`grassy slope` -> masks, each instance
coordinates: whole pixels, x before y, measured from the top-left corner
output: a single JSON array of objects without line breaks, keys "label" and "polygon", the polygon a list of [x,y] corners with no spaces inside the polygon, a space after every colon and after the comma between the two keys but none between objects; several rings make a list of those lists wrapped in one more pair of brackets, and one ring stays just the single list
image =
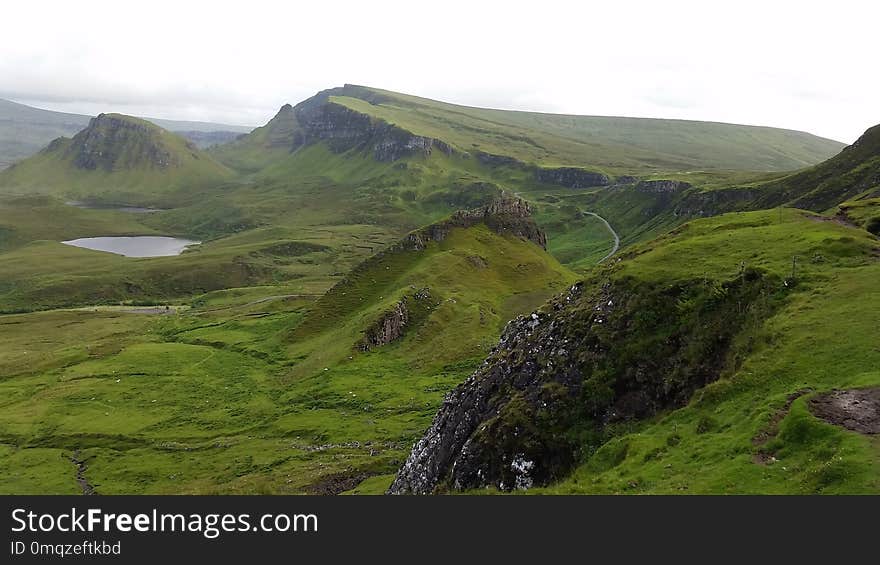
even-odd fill
[{"label": "grassy slope", "polygon": [[[37,202],[18,199],[0,201],[0,300],[5,309],[58,306],[133,299],[190,301],[198,308],[177,318],[148,319],[142,315],[51,312],[3,319],[25,342],[7,342],[0,353],[14,356],[47,344],[60,346],[45,353],[45,368],[9,380],[10,391],[20,386],[32,401],[15,404],[3,429],[29,449],[8,450],[10,476],[20,476],[9,490],[34,488],[40,481],[70,489],[69,476],[62,481],[48,469],[70,469],[59,453],[93,445],[91,468],[109,492],[210,492],[219,488],[229,492],[296,491],[329,474],[369,468],[367,473],[388,473],[427,424],[443,392],[466,376],[509,317],[532,307],[571,276],[543,254],[532,259],[533,248],[507,248],[491,234],[475,233],[450,249],[439,246],[413,264],[396,265],[381,286],[368,285],[368,308],[356,310],[332,330],[296,335],[295,325],[311,310],[309,296],[322,292],[362,259],[407,230],[432,221],[502,187],[539,202],[539,219],[551,229],[550,249],[571,266],[586,269],[607,252],[611,238],[596,220],[579,212],[596,210],[610,219],[628,244],[648,238],[683,220],[648,216],[653,203],[608,197],[608,193],[536,185],[528,172],[483,167],[473,160],[439,154],[383,165],[356,151],[337,156],[320,143],[294,153],[281,148],[265,159],[268,137],[243,154],[237,168],[254,174],[218,189],[186,186],[170,211],[137,218],[111,211],[73,210],[54,199]],[[384,351],[346,358],[361,328],[413,285],[454,289],[439,292],[444,301],[425,330]],[[72,237],[156,232],[211,240],[198,251],[175,258],[135,260],[69,248],[53,242]],[[64,339],[38,337],[80,325],[95,333],[81,342],[87,358],[64,386]],[[158,408],[135,381],[120,393],[112,371],[151,378],[170,400]],[[662,165],[644,160],[638,150],[603,148],[609,161],[652,174]],[[515,139],[520,126],[502,125],[481,143],[501,143],[498,148],[533,156]],[[678,172],[662,176],[701,177],[710,188],[734,178],[754,182],[756,175],[724,172],[694,173]],[[83,439],[76,427],[84,419],[103,430],[119,425],[125,437]],[[470,252],[490,259],[490,270],[469,279],[461,270]],[[562,154],[587,147],[546,132],[535,133]],[[327,246],[301,255],[268,250],[285,241]],[[96,409],[85,390],[94,390],[111,405],[132,401],[117,413]],[[707,241],[718,262],[735,264],[721,243]],[[463,144],[486,133],[452,128]],[[198,413],[195,409],[206,396],[223,405]],[[371,459],[365,440],[381,446],[384,456]],[[662,167],[688,165],[663,155]],[[106,412],[118,416],[109,427],[100,421]],[[440,343],[448,356],[431,363]],[[810,229],[845,229],[811,222]],[[534,265],[523,279],[518,264]],[[129,435],[148,439],[146,444],[131,443]],[[771,236],[748,245],[771,245]],[[114,344],[132,348],[105,353]],[[29,329],[40,319],[47,330]],[[675,256],[664,260],[675,266],[683,261]],[[131,330],[120,331],[116,325],[131,322]],[[131,200],[154,205],[162,199]],[[221,290],[244,284],[255,288]]]},{"label": "grassy slope", "polygon": [[753,460],[758,449],[752,441],[782,407],[787,396],[806,387],[818,392],[839,388],[880,384],[875,329],[880,321],[875,305],[880,299],[875,282],[880,270],[877,240],[868,233],[800,211],[787,210],[781,224],[777,211],[730,215],[694,222],[659,240],[634,248],[619,266],[619,275],[632,275],[639,280],[672,282],[694,278],[724,279],[734,275],[742,262],[785,277],[790,276],[792,256],[800,257],[798,283],[779,312],[743,337],[737,348],[744,361],[717,382],[696,393],[687,407],[659,416],[603,446],[567,480],[549,488],[546,492],[750,492],[773,493],[818,492],[878,492],[880,488],[880,445],[877,440],[820,422],[806,411],[806,397],[796,400],[781,422],[779,434],[764,447],[775,453],[776,461],[762,466]]},{"label": "grassy slope", "polygon": [[385,119],[415,133],[444,140],[466,151],[476,150],[515,157],[523,161],[551,165],[593,166],[613,172],[709,169],[780,171],[802,168],[831,157],[843,148],[843,144],[804,133],[771,128],[676,120],[560,115],[471,108],[370,88],[374,100],[368,102],[355,96],[366,97],[355,89],[350,96],[338,96],[330,99],[360,112]]},{"label": "grassy slope", "polygon": [[861,138],[834,157],[815,166],[762,186],[762,190],[768,194],[767,199],[772,198],[778,201],[789,202],[792,206],[819,211],[830,209],[846,200],[863,198],[880,195],[880,125],[867,130]]},{"label": "grassy slope", "polygon": [[[128,137],[124,146],[115,148],[120,152],[116,164],[112,170],[101,168],[89,170],[76,167],[71,152],[76,150],[76,138],[72,140],[64,139],[54,143],[36,155],[22,161],[0,173],[0,192],[7,194],[58,194],[75,198],[124,202],[128,204],[160,204],[170,193],[220,184],[231,179],[233,175],[231,171],[175,134],[142,120],[121,115],[107,116],[144,128],[140,133]],[[157,147],[166,152],[174,164],[166,167],[158,166],[145,158],[151,147]],[[96,131],[105,125],[94,125]]]},{"label": "grassy slope", "polygon": [[[296,330],[327,314],[329,305],[306,298],[290,297],[254,303],[261,290],[212,293],[197,301],[196,308],[176,315],[157,317],[113,311],[59,311],[0,317],[0,385],[4,390],[0,419],[2,492],[76,492],[73,465],[61,457],[79,449],[88,462],[88,477],[102,493],[173,492],[282,492],[346,490],[366,476],[392,474],[414,437],[427,425],[444,392],[465,377],[496,339],[505,320],[532,308],[573,280],[573,275],[535,245],[518,239],[503,237],[480,226],[454,230],[447,239],[421,252],[405,252],[372,265],[350,290],[349,299],[363,306],[335,313],[334,325]],[[354,348],[362,330],[398,296],[427,285],[438,302],[419,326],[409,330],[402,340],[366,354]],[[335,486],[337,475],[350,482]]]},{"label": "grassy slope", "polygon": [[[89,124],[90,116],[51,111],[0,99],[0,170],[22,159],[32,156],[54,139],[61,137],[71,137]],[[242,133],[248,133],[251,128],[221,124],[154,119],[148,118],[152,123],[170,131],[191,132],[214,132],[218,131]]]}]

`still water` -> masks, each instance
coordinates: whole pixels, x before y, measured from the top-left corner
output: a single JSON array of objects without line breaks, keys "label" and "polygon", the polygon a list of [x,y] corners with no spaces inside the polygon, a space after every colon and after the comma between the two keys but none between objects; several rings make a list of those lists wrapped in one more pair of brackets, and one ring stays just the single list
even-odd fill
[{"label": "still water", "polygon": [[64,244],[87,249],[112,253],[130,257],[151,257],[174,256],[178,255],[191,245],[196,245],[201,242],[178,238],[159,236],[133,236],[129,237],[97,237],[76,239],[62,242]]}]

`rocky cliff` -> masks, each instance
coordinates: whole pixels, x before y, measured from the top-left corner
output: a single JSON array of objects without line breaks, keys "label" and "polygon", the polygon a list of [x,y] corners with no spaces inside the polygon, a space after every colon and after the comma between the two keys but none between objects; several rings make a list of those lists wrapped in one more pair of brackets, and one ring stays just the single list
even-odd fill
[{"label": "rocky cliff", "polygon": [[638,182],[635,186],[635,190],[642,192],[656,194],[673,194],[682,192],[693,187],[692,185],[684,181],[672,180],[646,180]]},{"label": "rocky cliff", "polygon": [[302,135],[294,139],[294,145],[325,141],[334,152],[343,152],[354,149],[359,149],[369,151],[377,161],[388,162],[415,155],[430,155],[435,149],[450,155],[453,150],[449,145],[439,140],[416,135],[396,126],[350,109],[344,106],[326,101],[322,104],[304,103],[294,108],[299,123],[303,129]]},{"label": "rocky cliff", "polygon": [[564,167],[560,168],[535,168],[535,179],[541,182],[575,189],[602,186],[606,186],[610,184],[610,180],[607,175],[586,169],[571,167]]},{"label": "rocky cliff", "polygon": [[442,241],[448,234],[450,230],[456,227],[469,227],[481,222],[497,233],[514,235],[528,240],[545,249],[547,245],[547,234],[537,226],[532,217],[533,210],[528,202],[512,195],[504,194],[486,205],[475,209],[457,211],[448,219],[411,233],[403,240],[402,245],[414,249],[422,249],[431,241]]},{"label": "rocky cliff", "polygon": [[[163,139],[162,130],[156,126],[143,120],[115,114],[101,114],[91,120],[88,127],[73,137],[65,149],[65,157],[71,159],[75,167],[84,170],[101,170],[108,171],[141,168],[167,169],[180,166],[181,160]],[[45,151],[53,151],[57,149],[56,145],[50,144]],[[194,155],[196,147],[191,147]]]},{"label": "rocky cliff", "polygon": [[368,351],[391,343],[403,337],[407,330],[421,324],[427,316],[433,301],[430,289],[425,288],[405,296],[379,317],[364,333],[364,337],[358,345],[358,349],[362,351]]},{"label": "rocky cliff", "polygon": [[498,344],[478,370],[446,397],[430,428],[416,444],[389,491],[395,494],[426,494],[438,491],[475,489],[489,486],[509,490],[546,484],[564,477],[576,463],[607,441],[611,423],[645,418],[667,408],[683,405],[695,390],[719,377],[726,365],[735,338],[741,329],[773,310],[775,302],[769,298],[781,282],[751,269],[719,286],[702,281],[684,281],[671,286],[645,283],[627,277],[578,284],[539,311],[509,322]]}]

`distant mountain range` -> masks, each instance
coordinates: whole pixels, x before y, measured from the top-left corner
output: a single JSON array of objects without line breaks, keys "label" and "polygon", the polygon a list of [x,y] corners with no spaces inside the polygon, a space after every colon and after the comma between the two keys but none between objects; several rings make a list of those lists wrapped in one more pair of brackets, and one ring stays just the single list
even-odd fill
[{"label": "distant mountain range", "polygon": [[[62,136],[71,137],[88,125],[92,116],[57,112],[33,107],[6,100],[0,99],[0,169],[4,168],[16,161],[34,154],[53,140]],[[202,122],[179,121],[145,118],[147,120],[165,129],[178,133],[202,148],[230,141],[242,134],[248,133],[252,128],[240,126]]]}]

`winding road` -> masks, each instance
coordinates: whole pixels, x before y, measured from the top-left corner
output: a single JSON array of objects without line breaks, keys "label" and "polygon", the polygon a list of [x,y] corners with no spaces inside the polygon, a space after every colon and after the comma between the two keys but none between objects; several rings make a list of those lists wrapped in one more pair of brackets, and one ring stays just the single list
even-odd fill
[{"label": "winding road", "polygon": [[608,230],[612,235],[614,239],[614,244],[612,250],[605,256],[596,263],[601,263],[615,254],[618,250],[620,246],[620,237],[607,220],[595,213],[591,212],[583,212],[584,214],[596,217],[598,219],[605,225]]}]

